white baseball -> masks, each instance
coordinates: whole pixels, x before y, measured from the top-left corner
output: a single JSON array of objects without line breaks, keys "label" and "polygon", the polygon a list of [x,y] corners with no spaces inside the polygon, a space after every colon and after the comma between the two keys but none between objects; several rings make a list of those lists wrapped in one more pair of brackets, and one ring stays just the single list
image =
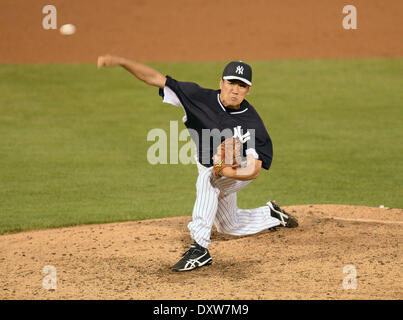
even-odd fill
[{"label": "white baseball", "polygon": [[67,36],[72,35],[76,32],[76,27],[72,24],[66,24],[60,27],[60,33]]}]

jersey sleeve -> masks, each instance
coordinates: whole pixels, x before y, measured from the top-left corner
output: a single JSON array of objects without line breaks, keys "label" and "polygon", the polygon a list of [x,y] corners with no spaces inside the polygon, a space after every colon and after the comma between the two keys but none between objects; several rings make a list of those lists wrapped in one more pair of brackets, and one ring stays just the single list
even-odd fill
[{"label": "jersey sleeve", "polygon": [[269,170],[272,162],[273,156],[273,148],[271,139],[261,119],[259,119],[259,125],[254,128],[254,130],[249,130],[251,134],[250,139],[246,142],[245,151],[246,154],[252,154],[256,158],[262,161],[262,168]]},{"label": "jersey sleeve", "polygon": [[185,108],[189,108],[192,100],[196,97],[199,92],[203,90],[198,84],[191,82],[184,82],[178,81],[174,79],[167,75],[166,80],[165,86],[163,89],[159,88],[159,95],[163,98],[163,102],[171,104],[177,106],[181,106]]},{"label": "jersey sleeve", "polygon": [[164,104],[165,103],[167,103],[175,106],[182,107],[183,107],[182,103],[181,102],[176,94],[169,86],[166,86],[162,89],[160,89],[160,96],[162,96]]},{"label": "jersey sleeve", "polygon": [[181,107],[184,109],[185,115],[182,120],[185,124],[192,115],[192,111],[191,111],[199,97],[199,95],[203,95],[203,89],[198,84],[191,82],[186,82],[178,81],[174,79],[167,75],[166,78],[167,79],[165,85],[163,89],[159,88],[159,94],[163,99],[163,103],[168,103],[175,106]]}]

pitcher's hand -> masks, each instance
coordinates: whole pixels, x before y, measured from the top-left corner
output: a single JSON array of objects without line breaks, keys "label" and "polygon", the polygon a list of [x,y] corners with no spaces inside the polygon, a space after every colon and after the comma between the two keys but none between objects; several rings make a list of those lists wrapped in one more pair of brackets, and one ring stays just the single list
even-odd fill
[{"label": "pitcher's hand", "polygon": [[120,57],[109,55],[102,55],[104,56],[99,56],[98,58],[97,65],[99,70],[102,66],[109,66],[107,67],[119,65],[120,63]]}]

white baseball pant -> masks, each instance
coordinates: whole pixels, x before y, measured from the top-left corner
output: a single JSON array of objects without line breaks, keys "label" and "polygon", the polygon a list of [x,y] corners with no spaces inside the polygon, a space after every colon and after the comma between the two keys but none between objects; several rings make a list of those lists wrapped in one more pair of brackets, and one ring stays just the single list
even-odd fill
[{"label": "white baseball pant", "polygon": [[247,186],[253,180],[244,181],[223,177],[215,179],[212,172],[212,167],[206,168],[197,161],[197,165],[199,174],[196,184],[196,199],[192,215],[192,220],[188,225],[191,237],[194,240],[200,245],[207,248],[210,243],[210,237],[213,224],[215,224],[218,232],[237,236],[254,234],[269,228],[279,225],[280,221],[270,215],[270,210],[268,205],[253,209],[239,209],[237,205],[237,192]]}]

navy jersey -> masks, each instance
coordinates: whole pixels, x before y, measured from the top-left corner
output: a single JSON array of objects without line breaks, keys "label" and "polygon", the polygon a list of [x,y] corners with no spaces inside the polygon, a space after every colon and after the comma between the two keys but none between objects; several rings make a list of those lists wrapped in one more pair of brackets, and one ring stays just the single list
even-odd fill
[{"label": "navy jersey", "polygon": [[225,139],[234,136],[238,137],[243,143],[243,155],[252,154],[256,158],[262,161],[262,167],[267,170],[270,168],[273,156],[273,149],[271,139],[262,120],[252,105],[247,100],[243,100],[239,109],[232,109],[224,107],[220,99],[220,90],[215,90],[203,88],[192,82],[180,82],[168,76],[164,89],[159,89],[159,94],[164,98],[164,102],[183,107],[185,114],[183,121],[196,145],[197,151],[198,161],[206,167],[210,167],[214,164],[212,158],[216,151],[217,146]]}]

